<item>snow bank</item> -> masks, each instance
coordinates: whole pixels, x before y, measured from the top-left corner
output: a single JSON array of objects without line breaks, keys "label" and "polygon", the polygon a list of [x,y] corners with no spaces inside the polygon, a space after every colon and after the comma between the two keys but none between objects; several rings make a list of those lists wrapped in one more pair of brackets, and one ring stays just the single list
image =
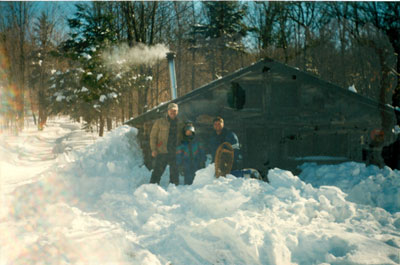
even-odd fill
[{"label": "snow bank", "polygon": [[[347,195],[339,187],[331,186],[312,187],[290,172],[278,169],[271,170],[268,176],[270,183],[249,179],[237,179],[233,175],[226,178],[214,179],[214,164],[197,172],[193,185],[189,186],[160,185],[148,184],[150,173],[142,166],[143,160],[136,141],[136,129],[122,127],[87,149],[75,165],[69,168],[73,187],[80,202],[87,201],[87,209],[97,212],[98,216],[113,223],[123,224],[123,228],[136,234],[134,243],[147,250],[162,263],[183,264],[319,264],[323,263],[360,264],[394,264],[398,258],[396,254],[400,246],[399,234],[394,232],[400,229],[400,214],[391,214],[381,209],[357,204],[347,201]],[[328,172],[338,172],[337,166]],[[163,178],[168,181],[168,170]]]},{"label": "snow bank", "polygon": [[[197,172],[193,185],[187,186],[168,185],[168,171],[164,174],[161,185],[149,184],[150,173],[143,165],[143,158],[137,142],[137,129],[122,126],[78,152],[69,155],[52,171],[48,171],[41,181],[16,190],[10,200],[13,209],[9,219],[0,226],[0,241],[6,242],[0,249],[0,257],[14,264],[111,264],[349,264],[399,264],[400,236],[400,215],[394,208],[389,212],[372,204],[367,205],[349,201],[345,185],[346,178],[349,187],[357,187],[362,181],[354,181],[354,176],[364,180],[366,175],[375,176],[382,174],[378,187],[397,184],[398,173],[386,169],[382,171],[369,167],[364,169],[359,164],[344,164],[328,168],[312,165],[304,166],[302,176],[308,183],[288,171],[277,169],[270,170],[268,176],[270,183],[252,179],[237,178],[231,175],[224,178],[214,178],[214,164]],[[377,187],[368,182],[360,189],[374,195]],[[322,184],[321,178],[332,179],[332,184]],[[343,189],[338,181],[338,177],[343,177]],[[346,170],[353,178],[346,176]]]},{"label": "snow bank", "polygon": [[142,152],[136,140],[137,129],[127,126],[121,126],[107,134],[105,137],[99,139],[92,145],[75,154],[73,162],[68,164],[63,168],[58,170],[58,174],[66,176],[70,183],[75,196],[79,197],[81,201],[90,204],[96,203],[105,192],[113,193],[111,192],[126,193],[131,192],[133,188],[145,183],[149,183],[150,173],[143,164]]},{"label": "snow bank", "polygon": [[372,165],[368,166],[364,164],[353,162],[348,162],[338,165],[327,165],[319,166],[314,163],[307,163],[301,166],[302,172],[299,177],[305,181],[313,184],[314,186],[319,187],[324,185],[337,186],[343,191],[348,194],[347,200],[361,204],[369,205],[383,208],[391,213],[400,212],[400,171],[391,169],[387,167],[380,169],[376,166]]},{"label": "snow bank", "polygon": [[[125,152],[122,145],[117,143],[123,140],[118,134],[128,135],[136,131],[125,128],[121,128],[110,134],[108,138],[99,141],[80,152],[70,151],[80,149],[84,143],[88,141],[87,136],[78,131],[76,127],[63,120],[58,122],[49,121],[48,125],[56,128],[48,128],[43,132],[24,132],[18,137],[1,137],[1,167],[2,171],[0,190],[0,264],[157,264],[161,264],[156,257],[147,250],[134,243],[135,237],[134,233],[123,229],[121,225],[97,217],[94,213],[81,210],[78,205],[85,205],[91,202],[83,197],[78,197],[80,189],[79,185],[88,182],[82,180],[90,170],[88,165],[79,168],[81,175],[77,170],[81,159],[90,158],[106,158],[102,154],[112,154],[107,157],[113,157],[116,152],[115,148]],[[116,166],[122,166],[126,170],[137,165],[139,160],[117,158],[106,162],[107,171],[117,170]],[[101,172],[104,168],[96,166],[92,172]],[[49,167],[52,158],[54,166],[46,171],[44,166]],[[72,148],[59,149],[60,145],[67,145]],[[101,178],[106,179],[105,174],[100,174]],[[88,160],[95,163],[100,161]],[[12,170],[6,172],[2,169]]]}]

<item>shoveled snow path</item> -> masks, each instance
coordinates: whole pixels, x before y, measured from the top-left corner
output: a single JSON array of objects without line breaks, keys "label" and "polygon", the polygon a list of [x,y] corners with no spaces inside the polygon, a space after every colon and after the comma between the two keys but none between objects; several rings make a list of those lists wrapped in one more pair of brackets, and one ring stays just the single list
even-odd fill
[{"label": "shoveled snow path", "polygon": [[34,126],[26,129],[17,136],[13,135],[0,135],[0,261],[0,265],[17,264],[122,264],[140,264],[147,261],[151,264],[158,264],[158,260],[152,254],[133,243],[128,237],[134,238],[134,234],[126,231],[117,223],[94,217],[94,213],[83,212],[77,206],[80,202],[71,196],[67,183],[56,172],[74,159],[74,152],[94,143],[97,138],[95,134],[88,133],[81,129],[81,124],[72,123],[68,118],[60,118],[53,120],[49,120],[45,130],[39,133]]}]

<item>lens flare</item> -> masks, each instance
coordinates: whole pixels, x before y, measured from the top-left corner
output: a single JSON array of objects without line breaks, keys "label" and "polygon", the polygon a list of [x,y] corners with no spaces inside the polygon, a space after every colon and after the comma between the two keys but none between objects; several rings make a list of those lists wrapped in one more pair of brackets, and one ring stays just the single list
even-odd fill
[{"label": "lens flare", "polygon": [[11,129],[17,125],[16,121],[18,120],[18,113],[21,113],[23,110],[23,100],[20,99],[24,96],[23,95],[22,91],[10,77],[11,70],[8,56],[6,50],[3,46],[0,46],[0,134],[6,129]]}]

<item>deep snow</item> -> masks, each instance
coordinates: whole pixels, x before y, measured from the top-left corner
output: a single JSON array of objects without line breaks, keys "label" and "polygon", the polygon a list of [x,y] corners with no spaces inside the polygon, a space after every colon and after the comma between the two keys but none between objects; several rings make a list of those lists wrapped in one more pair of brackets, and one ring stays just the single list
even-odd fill
[{"label": "deep snow", "polygon": [[277,169],[270,170],[268,176],[270,183],[249,179],[239,179],[232,176],[217,179],[213,178],[214,164],[198,171],[193,186],[168,185],[168,170],[164,175],[160,185],[148,184],[151,173],[144,167],[141,152],[136,139],[137,129],[126,126],[119,127],[100,139],[80,129],[80,125],[63,118],[50,120],[44,131],[38,132],[32,126],[18,136],[0,135],[0,175],[1,179],[0,232],[0,264],[263,264],[400,264],[400,172],[352,162],[326,166],[304,164],[299,178],[288,171]]}]

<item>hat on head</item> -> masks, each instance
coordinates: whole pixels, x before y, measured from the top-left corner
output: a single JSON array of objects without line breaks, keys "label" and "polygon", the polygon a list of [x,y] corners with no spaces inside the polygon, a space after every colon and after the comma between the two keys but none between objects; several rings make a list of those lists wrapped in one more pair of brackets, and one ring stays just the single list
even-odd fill
[{"label": "hat on head", "polygon": [[216,122],[222,122],[223,124],[224,120],[221,116],[218,116],[214,118],[213,120],[214,124]]},{"label": "hat on head", "polygon": [[185,126],[184,126],[183,130],[184,134],[187,130],[191,131],[194,135],[195,131],[195,128],[192,121],[189,120],[185,122]]},{"label": "hat on head", "polygon": [[[185,140],[189,140],[190,142],[193,138],[194,140],[195,130],[193,123],[191,121],[187,121],[186,120],[185,125],[183,128],[183,139]],[[187,130],[188,131],[190,131],[193,133],[190,135],[186,135]]]},{"label": "hat on head", "polygon": [[170,103],[168,106],[168,110],[173,109],[178,110],[178,105],[175,103]]}]

